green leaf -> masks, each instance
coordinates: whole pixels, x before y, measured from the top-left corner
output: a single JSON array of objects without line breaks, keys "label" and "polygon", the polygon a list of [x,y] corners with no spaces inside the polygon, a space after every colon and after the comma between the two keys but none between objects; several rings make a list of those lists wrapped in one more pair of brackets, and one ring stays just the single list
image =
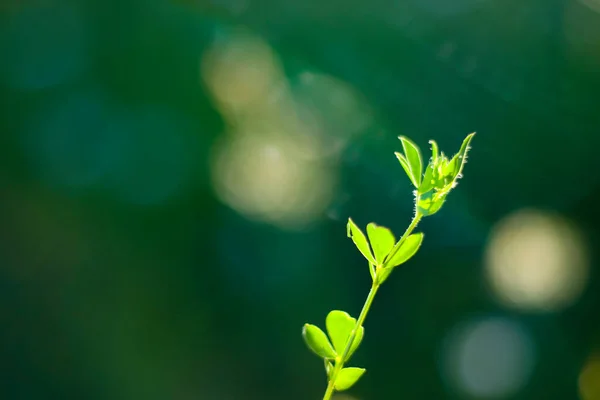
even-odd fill
[{"label": "green leaf", "polygon": [[417,210],[421,215],[426,216],[430,216],[436,213],[440,210],[444,203],[448,192],[451,187],[448,187],[448,190],[440,192],[434,193],[430,192],[426,193],[419,197],[417,204]]},{"label": "green leaf", "polygon": [[458,174],[459,167],[460,167],[458,163],[458,154],[457,154],[445,165],[443,166],[442,170],[442,174],[445,178],[445,183],[446,185],[450,183]]},{"label": "green leaf", "polygon": [[373,264],[377,264],[370,250],[369,245],[365,236],[362,231],[358,228],[351,218],[349,218],[347,226],[347,234],[353,241],[358,249],[369,262]]},{"label": "green leaf", "polygon": [[369,223],[367,226],[367,233],[370,244],[375,256],[378,265],[382,265],[385,258],[389,253],[395,244],[395,238],[392,232],[387,228],[379,226],[374,223]]},{"label": "green leaf", "polygon": [[435,165],[431,162],[427,167],[422,181],[421,184],[418,189],[418,193],[421,194],[428,192],[434,188],[435,184],[434,171]]},{"label": "green leaf", "polygon": [[[351,333],[356,323],[356,319],[351,317],[348,313],[338,310],[333,310],[328,315],[326,319],[326,328],[334,348],[339,355],[343,354]],[[361,326],[357,331],[352,345],[349,352],[344,361],[348,361],[363,339],[364,333],[364,327]]]},{"label": "green leaf", "polygon": [[413,173],[408,162],[402,153],[396,152],[394,153],[405,171],[411,182],[415,187],[418,187],[418,182]]},{"label": "green leaf", "polygon": [[356,320],[347,313],[339,310],[333,310],[328,315],[326,319],[326,324],[327,332],[336,352],[339,354],[343,354],[349,336],[355,325]]},{"label": "green leaf", "polygon": [[404,263],[414,256],[418,250],[422,242],[423,238],[423,233],[417,233],[411,235],[406,238],[394,256],[389,260],[386,263],[385,269],[395,267]]},{"label": "green leaf", "polygon": [[466,161],[468,150],[470,149],[469,145],[475,134],[476,133],[471,133],[464,139],[460,149],[458,153],[453,157],[453,162],[455,157],[457,166],[455,169],[452,179],[456,179],[459,178],[463,168]]},{"label": "green leaf", "polygon": [[325,334],[321,329],[314,325],[309,324],[305,324],[302,333],[305,341],[308,346],[314,353],[323,358],[334,359],[337,355],[330,342]]},{"label": "green leaf", "polygon": [[435,165],[437,161],[439,151],[437,143],[433,140],[430,140],[429,143],[431,144],[432,148],[431,147],[432,152],[432,156],[430,162],[431,164]]},{"label": "green leaf", "polygon": [[407,162],[408,162],[410,169],[415,180],[414,184],[415,188],[419,188],[421,183],[422,173],[422,167],[423,163],[419,148],[410,140],[404,136],[400,136],[399,139],[401,140]]},{"label": "green leaf", "polygon": [[333,371],[334,367],[332,363],[329,360],[325,359],[324,358],[325,368],[326,374],[328,378],[328,380],[331,379],[331,375]]},{"label": "green leaf", "polygon": [[361,376],[367,371],[363,368],[348,367],[350,368],[344,368],[340,370],[336,378],[335,384],[334,386],[337,391],[343,391],[348,389],[354,385],[361,377]]}]

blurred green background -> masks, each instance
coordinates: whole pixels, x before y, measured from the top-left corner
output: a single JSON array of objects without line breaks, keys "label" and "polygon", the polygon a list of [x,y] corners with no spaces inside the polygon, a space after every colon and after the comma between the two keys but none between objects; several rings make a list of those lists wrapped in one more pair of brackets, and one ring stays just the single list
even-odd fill
[{"label": "blurred green background", "polygon": [[394,273],[381,290],[367,319],[365,340],[352,360],[369,371],[341,400],[404,399],[600,399],[600,279],[598,272],[600,170],[597,158],[600,139],[600,0],[383,0],[367,1],[181,0],[3,0],[0,13],[0,399],[84,399],[139,400],[321,399],[326,384],[322,362],[307,350],[300,333],[305,321],[322,326],[328,310],[341,309],[357,315],[371,283],[366,264],[344,233],[348,216],[362,227],[372,221],[402,233],[413,213],[410,183],[392,153],[401,149],[398,134],[409,136],[428,154],[427,140],[434,139],[452,156],[467,133],[478,131],[464,176],[442,211],[419,225],[427,236],[419,255]]}]

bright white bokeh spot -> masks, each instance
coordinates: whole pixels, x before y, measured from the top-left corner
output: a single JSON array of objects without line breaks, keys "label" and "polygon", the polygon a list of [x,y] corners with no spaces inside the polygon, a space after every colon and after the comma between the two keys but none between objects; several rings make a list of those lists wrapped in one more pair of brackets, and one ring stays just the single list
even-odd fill
[{"label": "bright white bokeh spot", "polygon": [[456,391],[472,397],[496,399],[508,398],[516,394],[527,382],[531,374],[534,362],[534,352],[532,339],[521,325],[511,320],[498,317],[487,318],[469,321],[456,328],[448,337],[442,355],[442,361],[444,378]]},{"label": "bright white bokeh spot", "polygon": [[233,134],[216,145],[212,165],[213,183],[218,196],[225,203],[250,218],[270,223],[283,228],[300,228],[312,222],[324,213],[333,193],[333,177],[329,170],[316,163],[307,162],[297,157],[294,147],[294,142],[281,135],[251,134]]},{"label": "bright white bokeh spot", "polygon": [[243,131],[278,131],[293,138],[295,150],[299,157],[315,160],[338,155],[343,149],[349,140],[366,131],[373,123],[372,111],[363,96],[348,83],[329,75],[306,69],[288,80],[279,60],[272,48],[260,37],[245,30],[230,30],[219,33],[211,47],[203,56],[201,66],[201,76],[214,98],[217,106],[229,124]]},{"label": "bright white bokeh spot", "polygon": [[332,198],[337,177],[338,156],[351,138],[365,131],[372,122],[371,112],[365,101],[349,84],[324,74],[305,71],[288,82],[280,61],[266,41],[251,32],[239,29],[220,32],[209,50],[204,54],[201,65],[201,77],[212,94],[216,105],[230,128],[213,149],[211,168],[215,191],[221,200],[240,213],[250,218],[272,224],[282,228],[299,229],[323,217]]},{"label": "bright white bokeh spot", "polygon": [[581,233],[565,219],[554,214],[530,210],[523,210],[506,217],[493,228],[486,250],[486,268],[487,278],[494,294],[505,305],[521,309],[537,311],[550,311],[563,309],[578,299],[586,284],[589,272],[589,261]]},{"label": "bright white bokeh spot", "polygon": [[65,4],[26,6],[19,7],[18,11],[8,16],[6,25],[0,28],[0,59],[1,79],[10,87],[25,90],[31,90],[40,89],[71,81],[79,76],[86,66],[88,59],[88,34],[83,14],[77,7],[72,4],[61,2]]},{"label": "bright white bokeh spot", "polygon": [[239,118],[245,116],[249,111],[260,113],[265,105],[265,99],[283,77],[277,58],[268,44],[259,37],[241,29],[237,31],[226,32],[219,35],[211,47],[203,56],[201,68],[201,76],[218,103],[219,107],[231,118]]}]

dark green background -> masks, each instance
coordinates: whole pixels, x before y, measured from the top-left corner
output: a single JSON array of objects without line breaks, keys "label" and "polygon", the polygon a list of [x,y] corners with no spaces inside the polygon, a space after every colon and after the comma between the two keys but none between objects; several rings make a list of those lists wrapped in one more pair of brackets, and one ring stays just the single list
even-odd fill
[{"label": "dark green background", "polygon": [[[401,148],[397,135],[407,135],[426,151],[428,138],[453,155],[466,134],[477,131],[465,176],[440,213],[422,222],[426,242],[416,258],[393,274],[375,301],[355,363],[369,371],[351,392],[357,399],[468,399],[443,378],[439,351],[449,332],[462,321],[478,315],[508,317],[527,328],[536,347],[534,371],[512,399],[577,399],[579,371],[600,343],[600,280],[597,272],[600,118],[600,2],[596,0],[432,0],[320,1],[226,0],[20,1],[7,0],[0,10],[0,399],[217,399],[320,399],[326,383],[321,361],[307,351],[299,333],[305,321],[323,326],[326,313],[335,307],[357,315],[370,285],[366,266],[344,231],[349,215],[363,228],[370,220],[391,227],[397,235],[408,225],[413,210],[410,184],[392,154]],[[351,88],[369,108],[372,121],[358,129],[333,161],[337,177],[330,203],[308,224],[296,230],[251,217],[217,196],[211,172],[213,147],[232,127],[201,77],[201,61],[209,49],[217,49],[241,28],[270,46],[291,86],[307,72],[329,76]],[[525,207],[557,212],[580,228],[590,250],[590,276],[584,291],[573,305],[557,312],[537,313],[503,306],[487,288],[484,271],[484,249],[492,226],[511,212]],[[338,124],[352,125],[355,115],[344,115],[330,98],[331,92],[323,89],[308,96],[331,116],[325,138],[339,135]]]}]

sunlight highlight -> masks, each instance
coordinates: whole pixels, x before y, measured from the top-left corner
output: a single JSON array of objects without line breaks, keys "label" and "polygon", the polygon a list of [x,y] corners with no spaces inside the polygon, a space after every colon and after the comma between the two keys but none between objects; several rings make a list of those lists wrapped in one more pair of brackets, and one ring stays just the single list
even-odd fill
[{"label": "sunlight highlight", "polygon": [[325,210],[331,199],[334,179],[330,171],[314,163],[305,162],[295,157],[294,143],[279,135],[236,135],[225,139],[214,148],[213,179],[217,193],[223,201],[252,219],[261,220],[284,228],[300,228],[316,218]]},{"label": "sunlight highlight", "polygon": [[533,210],[523,210],[504,218],[493,230],[486,249],[486,270],[489,283],[495,295],[505,305],[521,309],[536,311],[551,311],[563,309],[577,300],[584,288],[588,278],[589,264],[588,256],[580,232],[563,218],[557,215]]},{"label": "sunlight highlight", "polygon": [[214,97],[220,110],[230,119],[242,117],[250,117],[257,113],[268,112],[268,98],[283,81],[284,77],[279,62],[269,45],[259,37],[243,30],[239,30],[220,35],[203,57],[201,67],[201,73],[203,80]]},{"label": "sunlight highlight", "polygon": [[516,322],[509,319],[498,317],[488,317],[469,321],[458,326],[449,336],[443,354],[443,365],[444,379],[459,392],[477,398],[505,398],[515,395],[527,382],[531,374],[534,361],[534,352],[532,339],[522,326]]},{"label": "sunlight highlight", "polygon": [[249,218],[269,223],[285,229],[300,229],[324,216],[333,196],[337,178],[339,155],[351,138],[365,131],[372,123],[372,114],[363,98],[347,83],[327,75],[305,70],[287,79],[280,62],[267,42],[250,32],[241,29],[222,32],[204,56],[201,65],[201,77],[212,94],[215,104],[226,121],[228,129],[215,145],[212,152],[211,166],[213,185],[218,196],[223,202]]}]

